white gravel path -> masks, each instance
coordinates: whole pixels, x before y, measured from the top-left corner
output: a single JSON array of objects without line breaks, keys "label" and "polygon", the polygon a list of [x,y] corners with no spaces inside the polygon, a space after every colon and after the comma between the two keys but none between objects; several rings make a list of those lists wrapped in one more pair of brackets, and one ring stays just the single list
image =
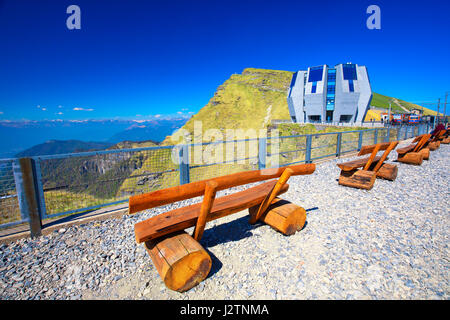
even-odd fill
[{"label": "white gravel path", "polygon": [[[337,185],[339,170],[335,163],[349,160],[340,159],[319,164],[313,175],[290,178],[290,189],[283,197],[308,209],[307,226],[292,236],[287,237],[262,224],[254,226],[249,225],[246,211],[209,223],[201,242],[214,259],[210,276],[198,286],[185,293],[172,292],[165,287],[143,246],[135,244],[133,227],[136,222],[165,211],[170,207],[153,209],[136,215],[71,227],[34,240],[25,238],[12,243],[0,245],[0,299],[445,299],[449,299],[449,191],[450,145],[442,145],[420,167],[398,163],[399,171],[396,182],[378,180],[370,192]],[[396,158],[394,151],[390,159]]]}]

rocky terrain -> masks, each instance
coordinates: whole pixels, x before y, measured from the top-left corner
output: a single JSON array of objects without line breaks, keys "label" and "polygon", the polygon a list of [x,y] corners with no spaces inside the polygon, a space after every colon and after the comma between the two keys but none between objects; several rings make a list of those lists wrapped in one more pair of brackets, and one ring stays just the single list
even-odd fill
[{"label": "rocky terrain", "polygon": [[377,180],[373,189],[368,191],[339,186],[337,182],[339,170],[335,163],[344,161],[339,159],[319,164],[315,174],[290,178],[290,189],[283,197],[304,207],[308,214],[306,227],[289,238],[264,225],[249,225],[246,211],[208,223],[201,243],[214,259],[209,277],[196,287],[185,293],[179,293],[168,290],[160,278],[143,246],[135,243],[133,229],[135,223],[175,207],[199,200],[195,199],[146,211],[139,214],[61,229],[39,239],[24,239],[0,245],[0,299],[441,299],[448,300],[450,295],[449,230],[449,184],[450,146],[442,145],[420,167],[397,163],[399,171],[396,182]]}]

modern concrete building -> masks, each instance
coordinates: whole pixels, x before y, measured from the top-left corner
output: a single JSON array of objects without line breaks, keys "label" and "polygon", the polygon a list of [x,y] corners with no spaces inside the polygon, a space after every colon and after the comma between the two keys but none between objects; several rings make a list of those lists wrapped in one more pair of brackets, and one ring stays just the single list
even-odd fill
[{"label": "modern concrete building", "polygon": [[288,93],[288,105],[291,118],[293,122],[302,123],[350,122],[359,123],[363,122],[370,105],[372,97],[372,92],[366,67],[350,63],[339,64],[332,68],[325,65],[315,67],[311,67],[306,71],[299,71],[294,73]]}]

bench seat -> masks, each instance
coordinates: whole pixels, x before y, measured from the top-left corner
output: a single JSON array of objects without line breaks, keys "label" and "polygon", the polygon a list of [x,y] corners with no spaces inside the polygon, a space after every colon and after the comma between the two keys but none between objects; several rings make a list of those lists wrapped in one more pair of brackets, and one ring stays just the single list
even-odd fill
[{"label": "bench seat", "polygon": [[412,151],[415,147],[417,145],[414,144],[404,147],[396,149],[397,153],[401,155]]},{"label": "bench seat", "polygon": [[[137,243],[141,243],[175,232],[183,230],[187,228],[195,226],[199,215],[202,203],[198,203],[192,205],[172,210],[135,224],[135,235]],[[248,189],[215,199],[210,212],[207,217],[207,221],[211,221],[231,214],[236,213],[254,206],[260,204],[276,184],[276,180],[273,180]],[[288,190],[289,185],[285,184],[277,195],[284,193]]]},{"label": "bench seat", "polygon": [[[367,158],[362,158],[351,161],[346,162],[337,164],[340,169],[344,171],[351,171],[365,166],[365,165],[368,161],[370,157],[365,157]],[[376,156],[373,160],[372,164],[373,163],[377,163],[381,158],[381,156]]]}]

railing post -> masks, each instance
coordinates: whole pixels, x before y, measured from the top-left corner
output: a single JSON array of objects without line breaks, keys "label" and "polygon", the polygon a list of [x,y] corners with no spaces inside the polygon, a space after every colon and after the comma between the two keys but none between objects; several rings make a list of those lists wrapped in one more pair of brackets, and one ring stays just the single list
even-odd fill
[{"label": "railing post", "polygon": [[306,138],[306,144],[305,159],[305,163],[311,163],[311,153],[312,139],[312,135],[307,135]]},{"label": "railing post", "polygon": [[400,139],[401,132],[401,128],[400,125],[397,129],[397,141],[401,140]]},{"label": "railing post", "polygon": [[337,137],[336,152],[336,156],[339,157],[341,152],[341,146],[342,138],[342,134],[340,131],[338,134],[337,132]]},{"label": "railing post", "polygon": [[404,140],[407,140],[408,138],[407,133],[408,135],[408,128],[406,125],[405,130]]},{"label": "railing post", "polygon": [[377,144],[378,136],[378,129],[375,129],[374,138],[374,144]]},{"label": "railing post", "polygon": [[390,127],[387,127],[386,134],[384,141],[385,142],[389,142],[390,140]]},{"label": "railing post", "polygon": [[189,183],[190,181],[189,168],[189,145],[182,145],[179,151],[179,161],[180,181],[180,185]]},{"label": "railing post", "polygon": [[362,147],[363,137],[363,133],[362,129],[359,133],[358,146],[358,151],[360,151]]},{"label": "railing post", "polygon": [[258,143],[259,143],[258,154],[258,166],[259,170],[265,169],[266,167],[267,146],[267,138],[263,137],[260,137]]},{"label": "railing post", "polygon": [[[29,222],[31,237],[37,237],[41,235],[42,225],[42,220],[41,218],[44,210],[41,205],[45,199],[39,199],[43,194],[42,188],[41,182],[38,180],[35,160],[31,158],[21,158],[19,161],[20,171],[15,170],[16,187],[22,218],[27,217]],[[40,169],[38,173],[40,179]]]}]

